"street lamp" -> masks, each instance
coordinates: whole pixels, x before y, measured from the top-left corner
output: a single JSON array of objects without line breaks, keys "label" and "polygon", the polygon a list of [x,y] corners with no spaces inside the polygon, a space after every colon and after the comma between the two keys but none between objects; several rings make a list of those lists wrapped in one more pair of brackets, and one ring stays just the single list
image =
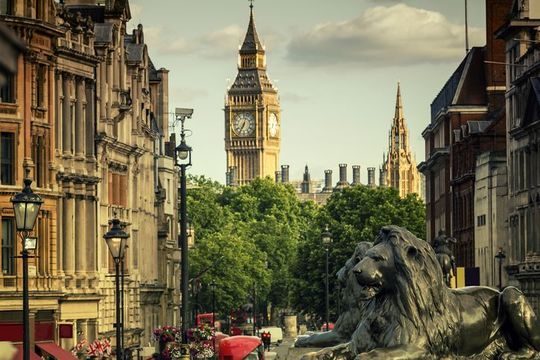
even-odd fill
[{"label": "street lamp", "polygon": [[212,292],[212,327],[214,330],[213,343],[213,347],[214,357],[215,355],[216,345],[216,341],[215,322],[215,295],[216,283],[214,279],[213,279],[210,284],[210,285]]},{"label": "street lamp", "polygon": [[28,277],[28,251],[37,249],[37,238],[28,236],[33,229],[42,203],[41,197],[33,192],[30,187],[32,180],[26,178],[24,181],[24,187],[22,192],[15,194],[11,199],[15,216],[16,225],[17,231],[21,233],[22,241],[23,275],[23,360],[30,360],[29,312],[29,300]]},{"label": "street lamp", "polygon": [[115,326],[116,330],[116,359],[123,359],[123,341],[121,333],[121,329],[123,326],[121,319],[120,292],[120,264],[124,258],[127,241],[129,235],[121,228],[119,219],[115,218],[112,221],[112,226],[110,230],[102,236],[105,240],[115,264],[115,279],[116,291],[115,295],[116,305],[116,322]]},{"label": "street lamp", "polygon": [[502,290],[502,263],[506,257],[506,256],[502,248],[499,248],[498,252],[495,256],[499,263],[499,290]]},{"label": "street lamp", "polygon": [[175,149],[175,160],[176,164],[180,169],[180,231],[179,246],[181,250],[181,295],[182,299],[181,322],[183,344],[187,344],[187,331],[189,328],[189,306],[188,302],[189,292],[189,274],[188,259],[187,222],[186,199],[186,168],[191,166],[191,158],[192,148],[186,144],[184,124],[186,118],[191,118],[194,109],[176,108],[175,113],[176,119],[181,122],[181,130],[180,134],[181,138],[180,144]]},{"label": "street lamp", "polygon": [[329,230],[328,225],[325,225],[325,231],[321,234],[322,242],[325,247],[326,257],[326,331],[330,330],[329,329],[329,247],[333,240],[332,238],[332,234]]}]

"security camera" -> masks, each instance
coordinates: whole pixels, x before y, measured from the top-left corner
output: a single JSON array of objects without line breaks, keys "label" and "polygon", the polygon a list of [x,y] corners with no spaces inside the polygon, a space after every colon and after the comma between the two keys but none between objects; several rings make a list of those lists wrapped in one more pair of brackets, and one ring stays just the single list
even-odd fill
[{"label": "security camera", "polygon": [[176,107],[175,112],[176,117],[185,118],[191,118],[191,117],[193,113],[193,109],[185,108],[177,108]]}]

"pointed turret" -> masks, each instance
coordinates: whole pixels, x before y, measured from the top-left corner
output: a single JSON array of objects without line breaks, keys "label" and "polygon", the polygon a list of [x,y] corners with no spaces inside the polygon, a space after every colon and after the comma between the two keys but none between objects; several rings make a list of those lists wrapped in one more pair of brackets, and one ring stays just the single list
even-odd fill
[{"label": "pointed turret", "polygon": [[258,36],[256,29],[255,24],[253,13],[253,3],[250,6],[250,19],[248,27],[244,41],[240,49],[240,54],[247,54],[259,52],[264,52],[264,48],[261,43]]},{"label": "pointed turret", "polygon": [[398,122],[399,120],[404,119],[403,112],[402,100],[401,95],[400,88],[400,84],[398,81],[397,89],[396,102],[395,109],[395,113],[394,122]]}]

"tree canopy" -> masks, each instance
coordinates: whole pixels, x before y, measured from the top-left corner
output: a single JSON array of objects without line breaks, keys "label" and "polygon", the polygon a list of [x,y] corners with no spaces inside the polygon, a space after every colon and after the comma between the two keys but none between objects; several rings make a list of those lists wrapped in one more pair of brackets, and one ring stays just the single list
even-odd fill
[{"label": "tree canopy", "polygon": [[[332,194],[324,206],[318,206],[313,201],[301,202],[291,185],[273,183],[272,179],[257,179],[246,185],[238,187],[226,187],[203,177],[191,177],[188,192],[188,210],[196,235],[196,245],[190,252],[190,276],[194,277],[207,269],[199,278],[203,286],[198,299],[200,309],[206,311],[211,309],[210,281],[214,280],[216,284],[216,308],[222,315],[252,302],[252,294],[255,289],[259,309],[265,308],[268,303],[275,308],[286,309],[321,317],[324,313],[325,295],[325,249],[321,241],[321,233],[327,224],[333,235],[333,242],[329,249],[331,294],[335,292],[335,274],[351,254],[359,241],[372,241],[382,226],[389,224],[404,226],[421,238],[425,236],[425,208],[421,200],[414,194],[402,199],[394,189],[353,186]],[[337,296],[333,296],[331,301],[332,313],[336,312]]]}]

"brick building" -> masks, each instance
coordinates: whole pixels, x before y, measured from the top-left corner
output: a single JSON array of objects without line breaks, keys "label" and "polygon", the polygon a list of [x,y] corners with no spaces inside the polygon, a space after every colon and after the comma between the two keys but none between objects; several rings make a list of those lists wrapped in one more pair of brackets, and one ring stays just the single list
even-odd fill
[{"label": "brick building", "polygon": [[475,267],[474,219],[474,200],[476,157],[486,151],[497,151],[505,148],[505,115],[504,108],[505,68],[504,43],[495,37],[495,31],[504,24],[512,2],[511,0],[486,0],[486,36],[487,42],[485,46],[472,48],[448,80],[431,105],[431,122],[422,133],[426,144],[426,160],[417,167],[426,177],[427,238],[431,240],[440,229],[457,238],[457,258],[458,266]]}]

